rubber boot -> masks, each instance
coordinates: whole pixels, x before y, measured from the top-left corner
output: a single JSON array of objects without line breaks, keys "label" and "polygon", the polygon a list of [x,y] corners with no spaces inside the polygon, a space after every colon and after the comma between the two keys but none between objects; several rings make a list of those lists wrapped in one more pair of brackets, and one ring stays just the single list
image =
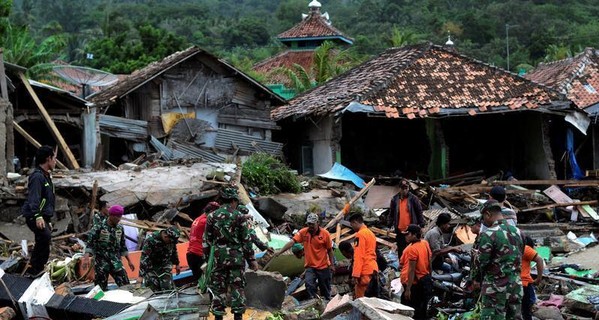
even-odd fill
[{"label": "rubber boot", "polygon": [[242,320],[243,316],[243,314],[241,313],[235,313],[234,316],[234,320]]}]

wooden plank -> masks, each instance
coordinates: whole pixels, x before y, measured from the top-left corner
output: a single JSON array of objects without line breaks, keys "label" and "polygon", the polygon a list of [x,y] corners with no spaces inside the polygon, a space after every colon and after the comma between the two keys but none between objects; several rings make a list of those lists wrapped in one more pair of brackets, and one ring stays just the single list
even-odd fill
[{"label": "wooden plank", "polygon": [[[13,126],[17,131],[19,133],[29,142],[35,147],[37,148],[41,147],[41,144],[34,138],[25,131],[19,124],[14,121],[12,122]],[[68,169],[64,164],[57,160],[57,166],[61,169]]]},{"label": "wooden plank", "polygon": [[[340,237],[348,233],[353,229],[349,228],[342,228],[341,233],[340,231],[339,237]],[[330,236],[334,237],[337,237],[337,234],[333,234]]]},{"label": "wooden plank", "polygon": [[352,239],[356,236],[356,233],[354,233],[352,234],[340,239],[340,243]]},{"label": "wooden plank", "polygon": [[396,250],[393,248],[396,248],[396,244],[385,240],[377,237],[376,240],[376,242],[384,245],[394,250]]},{"label": "wooden plank", "polygon": [[[350,206],[359,199],[374,185],[375,181],[374,177],[373,179],[364,186],[346,205],[346,206]],[[335,225],[342,219],[344,215],[348,213],[349,212],[345,210],[345,206],[344,209],[340,210],[338,214],[336,215],[334,219],[330,220],[324,228],[328,229]]]},{"label": "wooden plank", "polygon": [[98,185],[98,181],[96,180],[95,180],[92,188],[92,192],[90,204],[89,209],[90,207],[90,214],[87,229],[91,228],[94,216],[94,212],[97,200]]},{"label": "wooden plank", "polygon": [[55,139],[56,139],[61,150],[65,156],[68,163],[74,169],[80,169],[79,165],[64,139],[52,119],[39,99],[37,95],[29,83],[28,79],[26,78],[24,74],[20,72],[19,76],[21,80],[37,106],[39,111],[50,130]]},{"label": "wooden plank", "polygon": [[564,207],[576,205],[577,206],[590,205],[594,205],[598,203],[599,203],[599,201],[595,200],[591,200],[593,201],[572,202],[568,203],[558,203],[547,205],[537,207],[529,208],[521,210],[521,212],[528,212],[540,210],[549,209],[557,207]]},{"label": "wooden plank", "polygon": [[582,185],[589,186],[599,186],[599,180],[585,180],[581,181],[577,180],[516,180],[514,181],[495,181],[491,183],[494,185],[567,185],[578,186]]},{"label": "wooden plank", "polygon": [[375,233],[380,235],[384,236],[394,239],[398,236],[396,234],[390,231],[386,231],[378,228],[376,227],[369,227],[370,230]]},{"label": "wooden plank", "polygon": [[338,245],[336,246],[338,246],[340,242],[341,230],[341,224],[338,223],[336,227],[335,243]]},{"label": "wooden plank", "polygon": [[0,93],[2,98],[6,100],[8,100],[8,91],[6,77],[4,65],[3,48],[0,48]]}]

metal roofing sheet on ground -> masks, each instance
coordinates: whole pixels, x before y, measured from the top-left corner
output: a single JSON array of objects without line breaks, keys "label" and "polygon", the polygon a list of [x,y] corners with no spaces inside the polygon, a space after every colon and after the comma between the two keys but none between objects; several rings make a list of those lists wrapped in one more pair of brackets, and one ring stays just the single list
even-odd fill
[{"label": "metal roofing sheet on ground", "polygon": [[238,131],[219,128],[216,135],[215,148],[222,150],[229,150],[234,149],[234,145],[242,151],[246,153],[264,152],[275,155],[281,155],[283,144],[275,142],[262,140],[261,138],[244,134]]},{"label": "metal roofing sheet on ground", "polygon": [[148,134],[148,121],[136,120],[113,116],[105,115],[100,115],[99,119],[100,133],[112,137],[136,141],[146,141]]},{"label": "metal roofing sheet on ground", "polygon": [[170,144],[173,150],[183,152],[186,156],[184,157],[191,159],[201,158],[202,160],[214,162],[224,162],[225,158],[219,155],[213,153],[188,144],[179,143],[175,141],[171,141]]}]

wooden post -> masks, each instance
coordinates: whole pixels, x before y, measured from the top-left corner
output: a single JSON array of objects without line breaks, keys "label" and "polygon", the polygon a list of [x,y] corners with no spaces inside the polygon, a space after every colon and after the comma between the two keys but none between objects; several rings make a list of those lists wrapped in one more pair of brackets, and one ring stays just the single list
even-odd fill
[{"label": "wooden post", "polygon": [[[366,184],[345,206],[349,205],[350,206],[360,198],[374,185],[375,181],[374,177],[370,182],[366,183]],[[344,208],[323,228],[327,230],[339,222],[347,212],[346,212],[345,208]]]},{"label": "wooden post", "polygon": [[99,181],[95,180],[93,185],[92,190],[91,200],[89,208],[90,210],[90,214],[87,229],[89,230],[92,226],[93,219],[94,215],[94,212],[96,204],[98,187],[98,182]]},{"label": "wooden post", "polygon": [[52,134],[57,141],[59,146],[65,157],[69,165],[74,169],[78,169],[80,168],[75,158],[58,129],[45,108],[39,99],[37,95],[31,86],[28,80],[23,73],[19,73],[19,76],[25,87],[31,96],[39,110],[40,113],[43,119],[49,128]]},{"label": "wooden post", "polygon": [[0,48],[0,89],[1,97],[4,99],[8,100],[8,92],[4,65],[3,52],[3,48]]},{"label": "wooden post", "polygon": [[[13,120],[12,124],[14,128],[15,129],[29,142],[35,147],[37,148],[41,147],[41,144],[34,138],[30,135],[17,123]],[[57,166],[62,169],[67,169],[67,168],[64,164],[57,160]]]}]

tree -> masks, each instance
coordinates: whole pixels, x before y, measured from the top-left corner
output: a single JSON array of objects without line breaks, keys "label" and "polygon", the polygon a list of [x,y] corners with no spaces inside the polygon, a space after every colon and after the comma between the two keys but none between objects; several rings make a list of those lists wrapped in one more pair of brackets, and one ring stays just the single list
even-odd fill
[{"label": "tree", "polygon": [[567,46],[561,45],[553,45],[553,44],[548,47],[546,51],[546,55],[544,59],[545,62],[549,62],[553,61],[560,60],[567,58],[572,57],[572,53],[571,49]]},{"label": "tree", "polygon": [[395,27],[391,30],[391,34],[389,38],[388,42],[391,47],[400,47],[417,43],[419,40],[419,36],[411,30],[401,30],[397,27]]},{"label": "tree", "polygon": [[342,51],[337,49],[334,43],[325,40],[315,51],[311,70],[307,70],[302,66],[298,64],[293,64],[292,68],[281,67],[274,70],[274,72],[286,76],[291,84],[291,88],[300,93],[318,85],[325,83],[334,77],[346,71],[355,63],[348,53],[348,51]]},{"label": "tree", "polygon": [[27,28],[14,27],[8,23],[2,39],[2,45],[4,48],[4,57],[6,61],[28,68],[27,74],[31,79],[42,80],[48,76],[52,68],[51,62],[60,57],[60,55],[66,44],[65,39],[61,36],[50,36],[39,42],[34,39]]}]

